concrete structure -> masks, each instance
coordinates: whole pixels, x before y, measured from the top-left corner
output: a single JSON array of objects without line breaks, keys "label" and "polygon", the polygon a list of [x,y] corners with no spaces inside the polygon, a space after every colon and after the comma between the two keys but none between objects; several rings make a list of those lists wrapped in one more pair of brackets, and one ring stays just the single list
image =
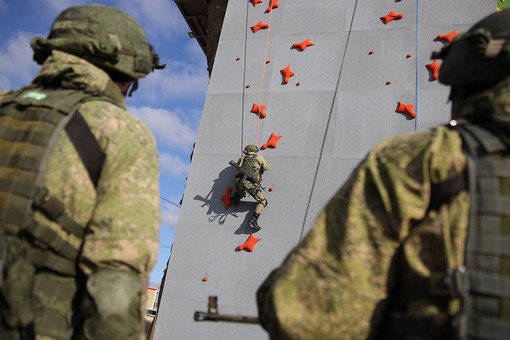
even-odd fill
[{"label": "concrete structure", "polygon": [[[206,311],[208,295],[217,295],[220,313],[257,316],[255,293],[261,283],[308,231],[321,208],[343,183],[351,171],[375,144],[392,135],[424,129],[449,121],[448,89],[432,79],[432,73],[428,68],[431,52],[442,48],[443,42],[436,40],[437,35],[463,31],[482,17],[496,10],[496,0],[377,0],[279,0],[279,7],[267,12],[269,0],[254,5],[252,1],[236,0],[228,3],[189,175],[153,339],[268,339],[260,326],[192,321],[196,310]],[[234,169],[227,164],[231,160],[237,160],[246,144],[264,145],[272,133],[282,136],[276,148],[260,151],[270,164],[270,170],[265,173],[263,184],[275,190],[265,195],[270,203],[259,219],[262,230],[253,235],[260,239],[253,252],[237,251],[237,246],[244,243],[252,231],[247,224],[255,203],[251,198],[237,206],[226,209],[221,197],[233,183]],[[415,119],[395,111],[399,102],[414,105]],[[256,114],[250,113],[253,103],[265,105],[267,117],[259,120]],[[286,85],[280,71],[289,65],[295,74]],[[380,18],[393,11],[404,17],[385,24]],[[302,51],[291,46],[307,39],[316,44]],[[271,26],[254,33],[250,27],[261,21]]]}]

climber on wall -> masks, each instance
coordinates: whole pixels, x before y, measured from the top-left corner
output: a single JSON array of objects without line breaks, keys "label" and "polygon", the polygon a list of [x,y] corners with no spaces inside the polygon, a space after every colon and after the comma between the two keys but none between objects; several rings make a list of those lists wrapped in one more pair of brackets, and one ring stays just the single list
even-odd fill
[{"label": "climber on wall", "polygon": [[260,215],[263,210],[267,205],[267,201],[262,194],[262,187],[260,186],[261,176],[264,171],[268,170],[269,166],[268,162],[261,156],[256,153],[260,150],[254,145],[247,145],[243,151],[244,155],[240,157],[237,163],[230,163],[237,168],[238,172],[235,177],[234,194],[230,201],[234,204],[237,204],[247,191],[258,203],[255,208],[254,213],[249,221],[250,227],[257,230],[261,229],[257,222]]}]

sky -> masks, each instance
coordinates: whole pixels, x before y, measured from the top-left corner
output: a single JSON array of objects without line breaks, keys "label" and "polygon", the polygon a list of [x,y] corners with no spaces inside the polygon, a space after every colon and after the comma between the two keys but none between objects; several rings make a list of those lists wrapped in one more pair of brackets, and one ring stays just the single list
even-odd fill
[{"label": "sky", "polygon": [[31,39],[36,36],[47,37],[54,19],[63,10],[71,6],[96,3],[120,8],[135,18],[145,30],[149,42],[153,45],[161,60],[161,64],[166,63],[166,68],[150,74],[140,81],[140,87],[126,102],[129,112],[144,122],[155,136],[158,147],[160,166],[161,222],[160,240],[157,263],[150,276],[150,281],[160,281],[170,253],[180,210],[179,203],[183,193],[189,166],[189,158],[197,133],[208,84],[208,76],[206,59],[197,42],[188,36],[189,28],[173,0],[113,0],[109,1],[63,0],[0,0],[0,90],[13,89],[29,84],[41,67],[32,60]]}]

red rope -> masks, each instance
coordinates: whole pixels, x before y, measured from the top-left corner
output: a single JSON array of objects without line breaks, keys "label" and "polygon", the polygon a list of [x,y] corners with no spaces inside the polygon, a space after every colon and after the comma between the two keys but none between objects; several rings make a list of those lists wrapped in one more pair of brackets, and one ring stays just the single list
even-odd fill
[{"label": "red rope", "polygon": [[[272,14],[272,10],[270,13],[269,22],[269,27],[267,31],[266,45],[265,50],[265,54],[264,59],[262,76],[261,83],[261,87],[259,101],[259,108],[261,105],[264,80],[266,63],[267,59],[268,43],[270,31]],[[257,130],[256,141],[255,145],[259,146],[258,145],[259,130],[260,122],[260,112],[261,110],[259,109],[257,125]]]}]

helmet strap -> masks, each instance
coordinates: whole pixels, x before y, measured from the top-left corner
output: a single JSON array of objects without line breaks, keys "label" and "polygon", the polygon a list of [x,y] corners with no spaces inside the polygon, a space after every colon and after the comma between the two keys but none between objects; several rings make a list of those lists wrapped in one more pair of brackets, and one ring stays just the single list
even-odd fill
[{"label": "helmet strap", "polygon": [[128,93],[128,97],[132,97],[133,92],[134,92],[138,89],[139,85],[138,79],[135,79],[132,84],[131,88]]}]

